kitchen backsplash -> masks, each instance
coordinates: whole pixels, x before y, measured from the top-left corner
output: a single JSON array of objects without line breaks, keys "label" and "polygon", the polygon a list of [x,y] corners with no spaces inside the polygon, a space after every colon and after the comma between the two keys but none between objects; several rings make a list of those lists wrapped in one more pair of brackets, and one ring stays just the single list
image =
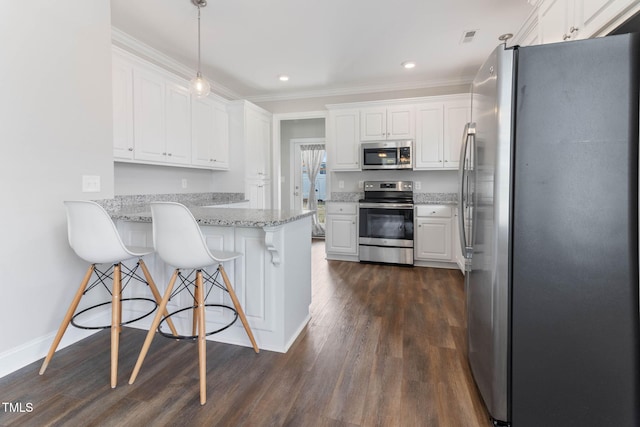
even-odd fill
[{"label": "kitchen backsplash", "polygon": [[109,212],[115,212],[123,208],[147,205],[151,202],[158,201],[176,201],[187,205],[198,206],[214,205],[244,201],[245,199],[244,193],[174,193],[170,194],[153,194],[116,196],[112,199],[95,200]]},{"label": "kitchen backsplash", "polygon": [[[457,204],[458,200],[458,193],[420,193],[414,192],[414,203],[419,204]],[[335,202],[356,202],[363,198],[364,194],[361,192],[332,192],[331,194],[330,201]]]}]

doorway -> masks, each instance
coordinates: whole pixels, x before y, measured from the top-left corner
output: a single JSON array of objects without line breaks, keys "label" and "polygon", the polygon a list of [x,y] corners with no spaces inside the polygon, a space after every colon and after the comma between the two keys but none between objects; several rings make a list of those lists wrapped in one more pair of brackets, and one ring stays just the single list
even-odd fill
[{"label": "doorway", "polygon": [[324,138],[297,138],[290,140],[291,165],[290,169],[292,178],[290,182],[291,205],[292,209],[305,209],[317,211],[312,218],[312,238],[324,238],[325,232],[325,227],[327,191],[326,159],[325,142]]}]

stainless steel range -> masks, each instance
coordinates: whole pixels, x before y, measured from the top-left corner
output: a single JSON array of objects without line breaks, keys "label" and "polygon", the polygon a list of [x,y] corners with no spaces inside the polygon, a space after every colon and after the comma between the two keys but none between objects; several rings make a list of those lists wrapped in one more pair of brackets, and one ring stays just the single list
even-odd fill
[{"label": "stainless steel range", "polygon": [[413,225],[413,181],[365,181],[364,186],[364,199],[360,199],[359,210],[359,253],[360,261],[376,262],[413,265],[414,230]]}]

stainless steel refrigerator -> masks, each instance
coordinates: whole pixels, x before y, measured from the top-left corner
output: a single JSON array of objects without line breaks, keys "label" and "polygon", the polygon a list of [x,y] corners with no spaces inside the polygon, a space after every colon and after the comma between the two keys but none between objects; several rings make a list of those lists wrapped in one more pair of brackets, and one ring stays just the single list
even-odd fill
[{"label": "stainless steel refrigerator", "polygon": [[483,65],[473,83],[472,122],[465,128],[460,173],[460,233],[467,260],[466,285],[469,364],[479,390],[495,424],[519,427],[581,426],[640,426],[640,358],[638,268],[638,158],[640,38],[633,34],[581,41],[517,48],[498,47]]}]

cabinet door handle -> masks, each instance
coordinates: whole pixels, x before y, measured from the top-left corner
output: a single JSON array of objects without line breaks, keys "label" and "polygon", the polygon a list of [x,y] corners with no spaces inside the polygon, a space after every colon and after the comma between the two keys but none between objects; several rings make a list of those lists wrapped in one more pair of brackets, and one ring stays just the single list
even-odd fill
[{"label": "cabinet door handle", "polygon": [[129,151],[133,151],[133,147],[129,147],[128,150]]},{"label": "cabinet door handle", "polygon": [[168,154],[165,152],[163,152],[162,155],[165,156]]},{"label": "cabinet door handle", "polygon": [[168,156],[172,156],[172,153],[168,153]]},{"label": "cabinet door handle", "polygon": [[564,41],[565,41],[571,38],[571,36],[566,34],[564,34],[562,38],[563,40]]},{"label": "cabinet door handle", "polygon": [[573,26],[570,28],[570,32],[571,34],[578,31],[580,29],[577,27]]}]

